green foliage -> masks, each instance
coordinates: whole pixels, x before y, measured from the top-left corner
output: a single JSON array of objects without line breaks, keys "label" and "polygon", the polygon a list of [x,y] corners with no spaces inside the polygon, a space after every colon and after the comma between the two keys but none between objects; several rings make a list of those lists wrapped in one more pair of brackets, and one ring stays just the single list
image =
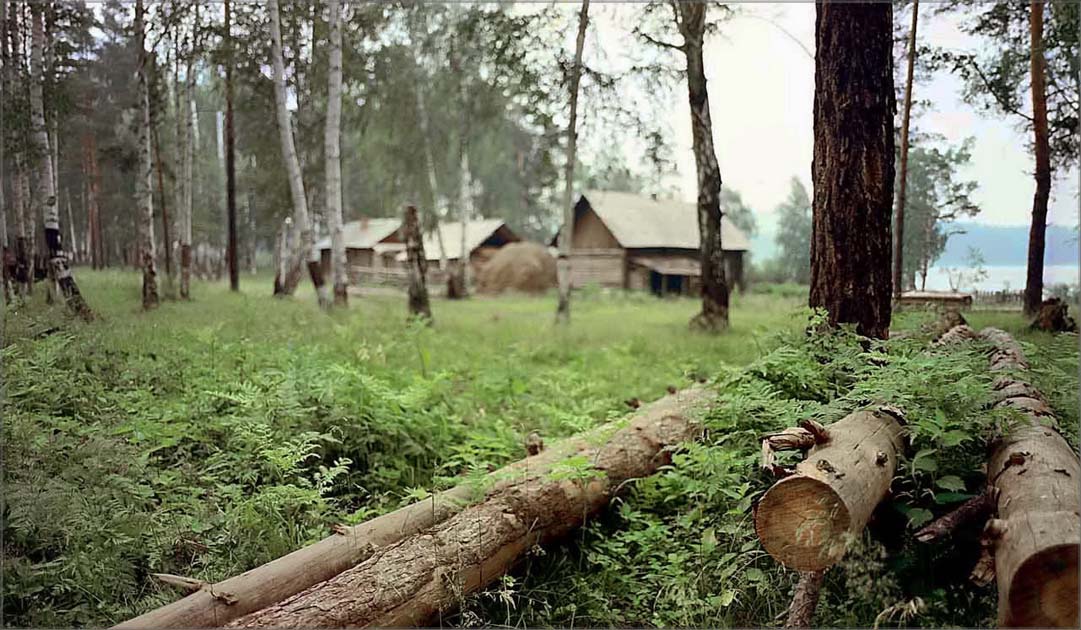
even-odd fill
[{"label": "green foliage", "polygon": [[[516,626],[688,626],[713,627],[770,625],[786,608],[799,575],[779,567],[759,546],[752,523],[752,504],[774,482],[758,468],[760,436],[812,417],[828,424],[856,409],[885,402],[904,408],[911,455],[898,468],[894,495],[881,506],[873,524],[828,575],[814,625],[823,627],[880,625],[987,626],[994,622],[993,587],[979,589],[966,583],[979,544],[972,539],[925,547],[912,541],[913,528],[954,507],[981,487],[987,440],[999,418],[987,411],[991,382],[983,344],[928,351],[926,336],[869,344],[847,331],[813,335],[789,332],[767,344],[776,348],[743,369],[723,368],[715,379],[721,398],[708,418],[706,439],[676,451],[671,468],[636,483],[611,513],[589,527],[560,552],[527,559],[523,581],[499,589],[499,605],[492,604],[494,593],[476,597],[462,618]],[[1063,425],[1077,425],[1077,349],[1074,335],[1054,340],[1038,336],[1028,345],[1037,385],[1050,394]],[[1024,323],[1011,315],[984,322],[1020,330]],[[912,316],[903,323],[914,328],[923,322]]]},{"label": "green foliage", "polygon": [[778,230],[775,238],[779,251],[777,257],[781,280],[804,284],[808,284],[810,279],[810,248],[812,229],[811,201],[805,188],[798,178],[793,177],[788,198],[777,208],[778,218]]},{"label": "green foliage", "polygon": [[[627,412],[626,398],[654,399],[725,362],[744,364],[759,354],[748,338],[759,330],[790,326],[795,301],[765,296],[734,297],[731,334],[706,341],[685,325],[699,305],[693,299],[661,300],[638,294],[597,295],[577,303],[572,327],[553,329],[554,297],[434,302],[435,327],[407,325],[405,305],[399,297],[362,298],[346,312],[321,313],[306,286],[292,302],[264,295],[267,277],[242,282],[251,295],[228,293],[223,285],[193,284],[194,302],[168,302],[149,315],[137,310],[139,278],[131,273],[78,271],[80,285],[103,320],[87,325],[71,321],[61,306],[45,307],[41,290],[28,307],[7,310],[4,325],[4,614],[8,624],[31,627],[111,624],[175,599],[180,593],[148,577],[154,571],[213,581],[234,575],[328,535],[334,522],[360,522],[449,485],[477,481],[492,468],[523,456],[523,438],[534,429],[548,440],[577,433]],[[594,473],[589,467],[569,465],[558,473],[577,480]]]}]

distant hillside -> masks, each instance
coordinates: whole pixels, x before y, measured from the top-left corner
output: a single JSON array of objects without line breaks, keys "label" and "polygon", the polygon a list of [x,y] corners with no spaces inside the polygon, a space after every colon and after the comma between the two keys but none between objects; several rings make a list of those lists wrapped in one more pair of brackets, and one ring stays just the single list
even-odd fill
[{"label": "distant hillside", "polygon": [[[965,264],[970,246],[980,250],[987,266],[1014,266],[1027,264],[1028,226],[998,226],[969,222],[958,222],[951,227],[965,232],[950,237],[943,255],[937,262],[937,266],[960,266]],[[1072,228],[1050,224],[1047,229],[1047,249],[1045,259],[1046,265],[1077,265],[1079,258],[1079,249],[1078,233]],[[752,260],[759,262],[772,258],[777,252],[773,233],[760,233],[751,238]]]},{"label": "distant hillside", "polygon": [[[1023,265],[1027,264],[1028,226],[997,226],[965,222],[957,222],[953,227],[964,232],[950,237],[945,250],[937,265],[942,266],[957,266],[965,264],[969,247],[977,248],[982,254],[987,266],[1002,266]],[[1072,228],[1050,224],[1047,228],[1047,245],[1045,265],[1076,265],[1078,261],[1078,233]]]}]

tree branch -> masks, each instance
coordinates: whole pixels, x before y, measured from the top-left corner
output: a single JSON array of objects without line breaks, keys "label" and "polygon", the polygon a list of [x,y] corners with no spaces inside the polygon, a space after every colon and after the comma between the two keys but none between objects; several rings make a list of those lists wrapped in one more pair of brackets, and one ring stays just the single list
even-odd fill
[{"label": "tree branch", "polygon": [[682,52],[685,50],[683,45],[678,45],[665,41],[653,37],[647,33],[636,28],[635,32],[638,36],[650,43],[657,46]]},{"label": "tree branch", "polygon": [[985,87],[992,95],[1001,108],[1006,111],[1017,115],[1032,123],[1033,118],[1008,104],[1005,100],[1001,98],[979,66],[976,61],[971,58],[967,60],[983,83]]}]

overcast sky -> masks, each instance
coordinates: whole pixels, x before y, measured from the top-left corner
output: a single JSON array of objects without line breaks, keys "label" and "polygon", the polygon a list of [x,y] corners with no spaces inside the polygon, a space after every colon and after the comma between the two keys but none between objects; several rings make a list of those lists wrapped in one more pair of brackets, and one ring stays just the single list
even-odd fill
[{"label": "overcast sky", "polygon": [[[771,232],[775,223],[774,208],[787,197],[791,176],[797,176],[811,189],[810,171],[813,146],[813,121],[814,63],[803,47],[813,52],[815,8],[811,3],[741,3],[742,16],[722,25],[722,31],[708,43],[705,54],[715,140],[724,183],[739,191],[756,213],[763,232]],[[971,164],[962,174],[980,184],[973,199],[982,209],[977,221],[1000,225],[1023,225],[1029,222],[1034,184],[1031,174],[1032,164],[1025,137],[1012,119],[985,116],[960,100],[960,82],[945,72],[925,85],[917,85],[915,99],[931,99],[934,108],[913,121],[923,131],[943,134],[952,144],[971,136],[975,138]],[[664,114],[673,135],[678,172],[673,181],[687,201],[695,199],[695,174],[685,87],[672,90],[671,105]],[[628,35],[625,18],[639,8],[600,3],[591,13],[594,20],[587,46],[600,46],[608,59],[619,58],[628,47],[641,45]],[[1077,170],[1061,174],[1054,187],[1049,222],[1073,227],[1078,222]],[[973,44],[949,19],[921,12],[919,36],[923,43],[965,49]],[[781,28],[804,44],[795,43]]]}]

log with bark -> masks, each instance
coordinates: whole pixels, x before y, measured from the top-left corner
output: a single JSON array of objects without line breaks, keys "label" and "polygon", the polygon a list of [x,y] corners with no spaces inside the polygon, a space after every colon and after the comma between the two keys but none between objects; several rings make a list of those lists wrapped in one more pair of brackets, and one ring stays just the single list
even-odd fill
[{"label": "log with bark", "polygon": [[[1078,627],[1078,561],[1081,544],[1081,499],[1078,494],[1081,464],[1076,453],[1057,430],[1057,423],[1050,407],[1030,384],[1008,374],[995,381],[996,407],[1014,409],[1021,417],[1019,424],[1010,428],[993,448],[987,475],[996,497],[996,517],[988,521],[984,532],[994,551],[994,564],[999,596],[999,624],[1005,626]],[[987,328],[980,334],[995,346],[990,362],[992,371],[1014,373],[1027,369],[1028,364],[1019,344],[1002,330]]]},{"label": "log with bark", "polygon": [[824,575],[824,571],[802,572],[788,610],[784,628],[811,628],[814,614],[819,600]]},{"label": "log with bark", "polygon": [[[833,565],[843,557],[849,542],[860,534],[874,509],[887,493],[903,443],[900,411],[887,407],[855,412],[827,427],[824,433],[815,435],[816,443],[810,450],[806,459],[797,465],[794,474],[783,479],[769,489],[758,503],[755,515],[756,532],[766,551],[785,566],[801,571],[818,571]],[[821,433],[820,427],[804,425],[812,433]]]},{"label": "log with bark", "polygon": [[230,624],[234,627],[398,627],[432,624],[445,612],[510,569],[518,559],[539,545],[568,533],[599,512],[628,481],[652,474],[670,461],[670,448],[700,435],[698,417],[715,397],[711,389],[693,388],[642,407],[629,421],[610,424],[541,452],[489,490],[483,500],[433,528],[379,549],[367,560],[329,580]]}]

